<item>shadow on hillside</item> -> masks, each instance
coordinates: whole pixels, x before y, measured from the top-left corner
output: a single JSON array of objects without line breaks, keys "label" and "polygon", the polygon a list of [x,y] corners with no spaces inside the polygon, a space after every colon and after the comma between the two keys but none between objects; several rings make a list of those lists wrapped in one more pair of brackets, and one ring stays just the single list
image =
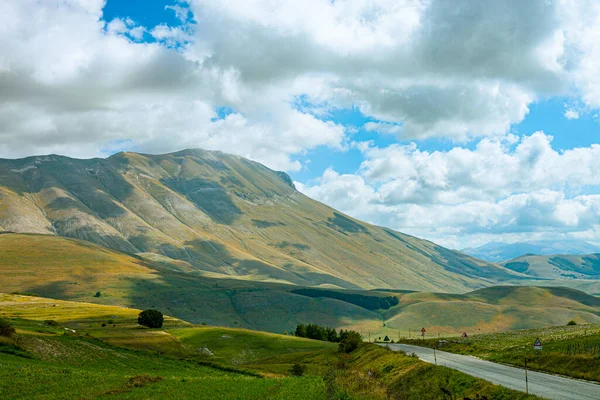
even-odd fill
[{"label": "shadow on hillside", "polygon": [[242,211],[237,207],[223,187],[216,182],[206,179],[198,178],[185,180],[176,178],[161,179],[161,182],[172,190],[180,193],[202,210],[212,219],[216,222],[227,225],[231,225],[234,221],[242,215]]}]

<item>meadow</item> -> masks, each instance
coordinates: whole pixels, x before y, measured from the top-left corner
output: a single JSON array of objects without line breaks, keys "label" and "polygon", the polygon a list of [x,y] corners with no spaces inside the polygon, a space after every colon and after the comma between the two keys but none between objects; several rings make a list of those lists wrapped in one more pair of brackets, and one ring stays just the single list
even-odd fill
[{"label": "meadow", "polygon": [[[478,395],[496,399],[531,399],[535,397],[512,391],[446,368],[432,366],[407,355],[368,344],[349,354],[339,353],[335,344],[290,336],[240,329],[192,325],[179,319],[167,317],[162,329],[148,329],[135,324],[139,310],[10,294],[0,294],[0,318],[8,319],[16,329],[16,335],[0,338],[0,397],[14,399],[93,399],[98,398],[133,399],[162,398],[197,399],[403,399],[472,398]],[[301,365],[302,376],[293,376],[293,365]]]}]

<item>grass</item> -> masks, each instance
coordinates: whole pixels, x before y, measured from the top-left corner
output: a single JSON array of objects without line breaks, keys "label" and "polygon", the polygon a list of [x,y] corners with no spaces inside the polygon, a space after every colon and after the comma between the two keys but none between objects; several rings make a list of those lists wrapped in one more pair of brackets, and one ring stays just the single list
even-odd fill
[{"label": "grass", "polygon": [[[448,345],[442,347],[444,351],[477,356],[487,360],[524,367],[525,357],[530,369],[559,374],[576,378],[596,381],[600,381],[600,324],[595,324],[570,326],[559,326],[536,329],[508,331],[500,333],[473,335],[466,340],[450,339]],[[437,344],[437,339],[411,341],[403,340],[403,342],[432,347]],[[544,346],[540,352],[533,349],[533,342],[539,338]]]},{"label": "grass", "polygon": [[[11,319],[17,329],[15,338],[0,338],[0,393],[10,399],[75,399],[98,398],[133,399],[162,398],[201,399],[382,399],[390,398],[407,399],[440,398],[442,388],[457,396],[487,395],[495,399],[518,399],[533,398],[445,368],[430,366],[414,358],[372,345],[366,345],[350,355],[338,354],[335,344],[250,330],[191,325],[181,320],[167,318],[164,329],[149,329],[136,326],[134,317],[140,311],[86,303],[76,303],[16,295],[0,295],[3,315]],[[306,367],[305,377],[290,377],[290,368],[298,362]],[[114,324],[101,327],[108,316]]]},{"label": "grass", "polygon": [[[243,369],[221,364],[225,359],[200,354],[167,332],[173,330],[184,336],[195,337],[200,329],[177,319],[167,318],[165,329],[148,329],[137,326],[134,319],[139,310],[11,295],[0,295],[3,316],[10,318],[17,330],[14,338],[0,338],[0,391],[6,399],[74,399],[107,397],[121,399],[169,398],[196,399],[288,399],[325,399],[324,382],[320,377],[291,378],[281,377],[269,379]],[[246,332],[237,333],[231,328],[229,333],[241,340],[248,339],[251,347],[270,342],[278,343],[278,335]],[[281,341],[287,343],[285,351],[306,348],[325,348],[328,344],[282,336]],[[108,317],[114,321],[113,325],[102,327]],[[229,354],[224,347],[216,353]],[[185,335],[186,328],[193,331],[193,335]],[[240,347],[245,347],[242,342],[230,344]],[[273,346],[270,355],[278,350]],[[296,341],[300,346],[294,347]]]},{"label": "grass", "polygon": [[323,376],[329,398],[350,399],[430,399],[457,398],[474,398],[478,395],[494,399],[533,399],[537,397],[501,387],[448,368],[431,365],[402,353],[395,352],[375,345],[364,345],[358,350],[348,355],[344,355],[331,351],[321,351],[301,354],[295,353],[268,358],[247,366],[263,371],[284,374],[289,372],[293,364],[298,363],[305,366],[308,376]]},{"label": "grass", "polygon": [[189,348],[202,349],[208,349],[215,355],[211,358],[218,362],[234,365],[243,365],[259,359],[265,358],[280,354],[308,352],[325,349],[333,349],[338,346],[334,343],[324,342],[290,336],[279,335],[242,329],[236,329],[217,327],[195,327],[193,328],[171,329],[168,332],[176,337],[181,343]]}]

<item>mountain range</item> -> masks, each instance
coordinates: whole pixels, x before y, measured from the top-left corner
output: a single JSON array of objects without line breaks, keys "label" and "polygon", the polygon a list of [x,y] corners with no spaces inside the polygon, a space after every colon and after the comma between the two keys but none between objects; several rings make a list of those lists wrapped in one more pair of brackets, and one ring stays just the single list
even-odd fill
[{"label": "mountain range", "polygon": [[183,272],[209,277],[302,285],[361,289],[392,288],[446,292],[462,292],[487,286],[502,280],[516,278],[520,275],[510,270],[399,232],[360,222],[298,192],[288,174],[271,170],[261,164],[234,155],[202,150],[186,150],[175,153],[160,155],[121,153],[109,157],[84,160],[52,155],[13,160],[0,160],[0,231],[61,236],[83,240],[156,263],[162,263]]},{"label": "mountain range", "polygon": [[582,255],[594,253],[600,253],[600,247],[594,245],[584,241],[572,239],[566,240],[559,239],[557,240],[542,240],[512,243],[492,242],[473,248],[466,248],[462,250],[465,253],[477,258],[491,262],[502,262],[526,255],[550,255],[561,254]]}]

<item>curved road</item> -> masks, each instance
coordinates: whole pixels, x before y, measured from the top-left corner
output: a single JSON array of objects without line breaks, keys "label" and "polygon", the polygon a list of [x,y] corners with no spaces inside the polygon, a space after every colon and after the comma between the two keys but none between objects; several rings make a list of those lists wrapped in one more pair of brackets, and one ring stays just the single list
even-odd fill
[{"label": "curved road", "polygon": [[[525,392],[525,370],[519,368],[502,365],[472,357],[440,351],[436,351],[438,365],[445,366],[505,387]],[[600,385],[590,382],[577,380],[549,374],[532,371],[528,371],[529,393],[548,399],[565,400],[600,400]],[[434,363],[434,354],[433,349],[403,344],[389,344],[384,345],[395,351],[402,350],[409,354],[416,353],[420,359],[430,363]]]}]

